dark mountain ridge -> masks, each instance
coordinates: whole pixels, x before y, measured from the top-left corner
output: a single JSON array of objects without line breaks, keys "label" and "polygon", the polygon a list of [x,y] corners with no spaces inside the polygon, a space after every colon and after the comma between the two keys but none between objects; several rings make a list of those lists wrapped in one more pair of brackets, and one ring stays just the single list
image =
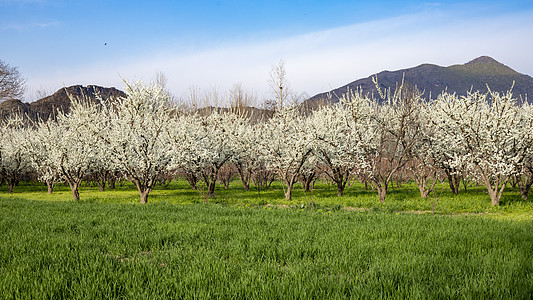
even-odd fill
[{"label": "dark mountain ridge", "polygon": [[66,87],[59,90],[53,94],[31,103],[24,103],[19,100],[10,100],[0,103],[0,120],[8,117],[14,113],[19,113],[26,116],[30,119],[35,120],[39,118],[46,120],[54,116],[58,110],[65,112],[68,112],[70,108],[70,100],[69,95],[79,98],[84,97],[89,101],[97,102],[95,93],[99,94],[104,100],[107,100],[119,97],[126,97],[125,93],[113,87],[109,88],[93,85],[89,85],[85,87],[81,85],[76,85],[74,86]]},{"label": "dark mountain ridge", "polygon": [[[0,103],[0,121],[6,119],[13,114],[17,113],[34,121],[38,119],[47,120],[56,116],[58,111],[67,112],[70,110],[71,101],[69,96],[76,98],[83,98],[90,102],[97,103],[95,93],[100,95],[105,101],[112,101],[117,98],[127,96],[124,92],[113,87],[109,88],[93,85],[89,85],[86,87],[79,85],[66,87],[59,90],[53,94],[31,103],[25,103],[18,100],[8,100]],[[270,118],[273,113],[273,111],[252,107],[235,107],[225,108],[203,107],[197,109],[195,113],[206,116],[215,111],[222,113],[232,112],[240,114],[249,118],[254,122]]]},{"label": "dark mountain ridge", "polygon": [[[501,92],[509,90],[514,84],[513,91],[514,96],[525,100],[527,95],[533,95],[533,78],[515,71],[509,67],[487,56],[481,56],[465,64],[453,65],[448,67],[444,67],[432,64],[422,64],[416,67],[393,71],[383,71],[375,75],[381,88],[393,88],[404,78],[406,82],[416,86],[423,91],[426,98],[435,98],[445,90],[464,96],[471,89],[487,92],[487,84],[491,90]],[[372,93],[377,96],[376,87],[372,80],[373,76],[360,79],[328,92],[317,94],[306,101],[306,105],[313,108],[324,102],[338,102],[340,98],[350,90],[362,89],[364,93]]]}]

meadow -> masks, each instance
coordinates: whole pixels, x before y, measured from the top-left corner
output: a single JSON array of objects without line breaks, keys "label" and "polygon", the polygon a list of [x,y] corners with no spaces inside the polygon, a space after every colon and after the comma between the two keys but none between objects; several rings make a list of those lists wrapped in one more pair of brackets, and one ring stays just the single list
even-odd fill
[{"label": "meadow", "polygon": [[0,299],[117,298],[136,299],[181,298],[372,298],[460,298],[471,299],[514,298],[533,298],[533,204],[520,198],[519,192],[511,189],[504,193],[500,206],[492,207],[489,197],[481,187],[471,187],[457,195],[452,195],[444,184],[428,199],[420,199],[413,184],[391,189],[384,205],[379,203],[376,192],[357,184],[347,189],[343,197],[336,197],[336,187],[318,182],[312,194],[296,188],[292,201],[286,201],[280,184],[276,181],[269,190],[244,192],[238,181],[233,181],[228,190],[217,186],[216,197],[206,204],[201,192],[191,190],[185,181],[178,180],[165,187],[158,187],[150,195],[148,204],[140,205],[137,190],[130,183],[101,193],[96,187],[82,186],[79,202],[72,202],[69,187],[60,186],[49,196],[41,185],[21,184],[11,196],[4,185],[0,190]]}]

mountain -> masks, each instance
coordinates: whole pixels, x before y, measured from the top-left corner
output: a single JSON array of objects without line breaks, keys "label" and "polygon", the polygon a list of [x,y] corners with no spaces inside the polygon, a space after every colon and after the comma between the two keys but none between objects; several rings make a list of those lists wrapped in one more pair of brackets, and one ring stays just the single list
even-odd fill
[{"label": "mountain", "polygon": [[[76,85],[60,89],[51,95],[31,103],[25,103],[18,100],[8,100],[0,103],[0,122],[15,113],[19,113],[33,120],[41,119],[46,120],[55,116],[58,110],[68,112],[70,108],[70,100],[69,95],[79,98],[86,96],[87,101],[97,103],[95,93],[97,93],[105,100],[115,99],[119,97],[126,97],[125,93],[113,87],[109,88],[92,85],[85,87],[80,85]],[[271,118],[273,111],[251,107],[213,108],[215,107],[204,107],[197,110],[200,115],[210,115],[213,111],[224,112],[234,112],[250,118],[254,122],[258,122],[261,120]],[[302,97],[309,98],[305,93]]]},{"label": "mountain", "polygon": [[109,88],[93,85],[89,85],[86,87],[79,85],[66,87],[59,90],[53,94],[31,103],[24,103],[19,100],[10,100],[0,103],[0,120],[6,118],[13,113],[21,113],[28,116],[31,119],[35,120],[39,118],[46,120],[56,114],[57,110],[68,112],[70,108],[70,99],[68,95],[75,97],[82,97],[86,96],[87,101],[97,102],[95,95],[96,92],[105,100],[120,97],[126,97],[125,93],[113,87]]},{"label": "mountain", "polygon": [[[471,89],[487,92],[487,84],[491,90],[500,92],[509,90],[515,81],[513,95],[517,97],[522,96],[524,100],[526,95],[533,95],[533,77],[518,72],[488,56],[481,56],[465,64],[444,67],[432,64],[423,64],[416,67],[394,71],[383,71],[376,74],[380,87],[394,89],[397,83],[401,82],[403,76],[406,82],[417,86],[420,90],[425,91],[424,96],[434,98],[443,91],[454,92],[460,95],[465,95]],[[376,88],[371,76],[367,78],[357,80],[331,91],[315,95],[306,101],[306,105],[313,108],[324,102],[338,102],[340,97],[350,90],[362,89],[364,93],[373,93],[377,98]],[[332,94],[329,100],[328,94]],[[528,98],[529,103],[533,100]]]}]

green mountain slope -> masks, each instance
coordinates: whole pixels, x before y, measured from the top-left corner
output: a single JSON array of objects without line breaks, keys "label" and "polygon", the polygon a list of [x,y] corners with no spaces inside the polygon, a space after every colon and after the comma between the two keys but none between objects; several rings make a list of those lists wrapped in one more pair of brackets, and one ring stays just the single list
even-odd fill
[{"label": "green mountain slope", "polygon": [[[465,64],[446,67],[430,64],[423,64],[416,67],[394,71],[384,71],[377,74],[378,81],[381,87],[394,89],[395,85],[404,77],[405,81],[415,85],[421,90],[425,91],[426,98],[435,97],[446,89],[450,92],[454,92],[460,95],[465,95],[470,89],[483,91],[487,91],[487,85],[494,91],[507,91],[514,85],[513,92],[515,97],[525,99],[527,95],[533,95],[533,77],[518,73],[509,67],[487,56],[482,56]],[[365,92],[376,94],[376,89],[371,77],[357,80],[331,91],[316,95],[307,100],[306,104],[311,108],[324,102],[336,102],[349,90],[354,90],[360,88]],[[530,98],[526,99],[531,102]]]}]

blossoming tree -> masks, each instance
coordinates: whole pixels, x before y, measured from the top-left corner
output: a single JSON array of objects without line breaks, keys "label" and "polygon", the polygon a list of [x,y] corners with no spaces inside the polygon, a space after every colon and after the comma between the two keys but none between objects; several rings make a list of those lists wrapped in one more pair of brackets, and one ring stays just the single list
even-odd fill
[{"label": "blossoming tree", "polygon": [[172,119],[168,93],[161,87],[155,84],[147,85],[142,83],[126,84],[126,97],[117,98],[113,103],[107,103],[104,115],[107,130],[100,129],[100,137],[109,149],[109,157],[115,169],[119,171],[135,184],[140,196],[140,203],[148,203],[148,196],[154,186],[157,176],[165,172],[171,160],[171,148],[168,138],[168,127]]},{"label": "blossoming tree", "polygon": [[198,176],[202,177],[207,187],[207,198],[213,198],[214,194],[217,176],[220,170],[234,155],[238,150],[238,141],[246,130],[245,125],[245,120],[241,115],[233,113],[224,113],[214,110],[208,116],[204,116],[197,114],[179,116],[174,120],[174,124],[169,135],[172,147],[172,162],[169,169],[181,169],[186,172]]},{"label": "blossoming tree", "polygon": [[3,177],[7,185],[9,193],[13,193],[15,187],[19,182],[24,174],[30,171],[31,163],[29,159],[27,150],[25,146],[25,140],[29,135],[29,129],[24,128],[21,116],[16,116],[5,121],[4,124],[0,125],[0,136],[3,138],[0,146],[0,180]]},{"label": "blossoming tree", "polygon": [[97,154],[94,145],[98,143],[99,134],[94,129],[96,124],[102,120],[97,105],[88,101],[85,97],[79,98],[70,97],[71,103],[70,112],[67,113],[59,111],[56,120],[41,121],[38,126],[36,138],[33,142],[34,144],[33,150],[34,165],[42,163],[42,168],[38,168],[42,178],[46,181],[50,181],[54,180],[55,172],[65,181],[69,184],[73,198],[76,202],[80,199],[79,188],[84,178],[89,172]]},{"label": "blossoming tree", "polygon": [[310,126],[310,133],[314,134],[314,139],[316,141],[312,143],[313,151],[318,160],[320,165],[325,167],[323,171],[326,176],[336,184],[337,188],[337,196],[342,196],[350,175],[354,168],[358,167],[363,168],[364,161],[360,154],[359,144],[351,128],[350,115],[350,111],[342,104],[326,106],[313,113],[309,120]]},{"label": "blossoming tree", "polygon": [[472,92],[463,97],[458,97],[453,94],[444,93],[438,98],[433,116],[437,120],[441,130],[447,133],[447,142],[452,146],[454,143],[464,145],[466,151],[462,153],[453,153],[453,161],[457,164],[466,163],[470,169],[474,171],[487,189],[493,206],[498,205],[507,182],[511,176],[520,172],[532,146],[533,126],[531,114],[527,113],[518,106],[510,91],[503,94],[490,91],[488,93]]},{"label": "blossoming tree", "polygon": [[267,123],[259,124],[262,138],[259,141],[257,148],[258,154],[264,157],[268,168],[276,170],[284,184],[286,200],[291,200],[292,189],[303,169],[304,164],[312,152],[312,146],[313,138],[308,127],[307,119],[303,117],[295,106],[289,107],[281,107]]}]

